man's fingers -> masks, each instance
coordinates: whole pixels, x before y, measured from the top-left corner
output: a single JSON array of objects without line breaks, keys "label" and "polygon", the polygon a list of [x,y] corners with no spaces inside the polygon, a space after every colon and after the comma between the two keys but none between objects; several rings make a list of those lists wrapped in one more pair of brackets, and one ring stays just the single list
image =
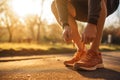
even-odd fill
[{"label": "man's fingers", "polygon": [[66,31],[63,35],[63,37],[66,42],[70,42],[71,40],[71,33],[67,32]]},{"label": "man's fingers", "polygon": [[90,38],[90,42],[94,42],[92,41],[96,38]]},{"label": "man's fingers", "polygon": [[88,40],[86,36],[84,36],[84,43],[87,44]]},{"label": "man's fingers", "polygon": [[65,41],[68,41],[68,35],[66,34],[64,34],[63,37]]},{"label": "man's fingers", "polygon": [[90,42],[90,38],[88,37],[86,37],[86,42],[84,43],[89,44]]},{"label": "man's fingers", "polygon": [[86,43],[89,44],[94,41],[95,37],[87,37],[87,39]]},{"label": "man's fingers", "polygon": [[88,40],[86,35],[84,34],[82,34],[81,42],[82,42],[86,44],[87,44],[88,41],[86,40]]},{"label": "man's fingers", "polygon": [[90,44],[91,41],[92,43],[95,38],[93,37],[88,36],[90,35],[86,35],[82,34],[82,36],[81,41],[85,43],[86,44]]},{"label": "man's fingers", "polygon": [[82,34],[81,38],[81,42],[84,42],[84,34]]},{"label": "man's fingers", "polygon": [[85,36],[84,39],[85,37],[84,41],[85,39],[84,43],[86,44],[89,44],[89,40],[90,40],[89,36]]},{"label": "man's fingers", "polygon": [[68,26],[66,26],[63,31],[63,37],[66,42],[70,42],[72,39],[72,35],[71,28]]}]

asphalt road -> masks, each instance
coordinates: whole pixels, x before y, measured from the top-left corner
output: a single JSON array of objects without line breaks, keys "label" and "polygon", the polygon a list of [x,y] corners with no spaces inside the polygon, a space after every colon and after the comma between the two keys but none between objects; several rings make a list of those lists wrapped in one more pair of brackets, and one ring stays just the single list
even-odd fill
[{"label": "asphalt road", "polygon": [[120,52],[103,52],[102,55],[103,55],[103,59],[105,68],[104,69],[100,69],[93,71],[75,71],[74,69],[65,67],[63,64],[63,61],[71,58],[72,56],[72,54],[66,54],[48,55],[30,56],[24,56],[18,57],[20,56],[8,57],[1,57],[0,60],[0,80],[120,80]]}]

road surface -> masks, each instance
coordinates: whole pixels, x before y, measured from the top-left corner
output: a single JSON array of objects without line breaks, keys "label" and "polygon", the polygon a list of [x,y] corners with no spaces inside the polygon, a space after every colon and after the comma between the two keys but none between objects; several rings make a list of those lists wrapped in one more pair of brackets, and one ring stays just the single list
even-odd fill
[{"label": "road surface", "polygon": [[18,57],[20,56],[8,57],[1,57],[0,60],[0,80],[120,80],[120,52],[103,52],[102,55],[103,55],[103,59],[105,68],[104,69],[100,69],[93,71],[75,71],[74,69],[65,67],[63,64],[63,61],[72,58],[72,54],[58,54],[46,55],[28,56],[24,56]]}]

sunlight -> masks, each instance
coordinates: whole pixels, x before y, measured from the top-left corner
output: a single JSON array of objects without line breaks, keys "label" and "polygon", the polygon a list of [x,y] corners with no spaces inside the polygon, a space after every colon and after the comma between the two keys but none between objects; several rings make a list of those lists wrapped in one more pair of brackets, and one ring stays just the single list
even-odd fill
[{"label": "sunlight", "polygon": [[[18,16],[23,18],[28,15],[30,14],[35,15],[41,16],[42,20],[45,20],[49,23],[53,23],[55,21],[52,13],[50,7],[52,0],[44,0],[45,1],[43,5],[44,6],[41,6],[41,2],[42,0],[10,0],[10,2],[9,2],[13,10]],[[41,10],[43,10],[42,14],[41,15]]]},{"label": "sunlight", "polygon": [[43,16],[42,14],[43,17],[42,18],[46,20],[48,23],[48,24],[53,23],[56,21],[51,11],[51,4],[53,0],[45,0],[43,7]]},{"label": "sunlight", "polygon": [[31,0],[12,0],[11,3],[12,8],[15,12],[16,14],[17,12],[18,16],[23,17],[27,15],[28,14],[36,14],[40,13],[41,5],[40,7],[40,2],[38,2],[38,0],[35,1]]}]

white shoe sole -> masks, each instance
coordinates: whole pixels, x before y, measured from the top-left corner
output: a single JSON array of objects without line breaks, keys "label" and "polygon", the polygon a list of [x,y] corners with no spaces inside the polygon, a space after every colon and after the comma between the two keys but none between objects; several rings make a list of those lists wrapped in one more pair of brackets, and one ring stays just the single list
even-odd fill
[{"label": "white shoe sole", "polygon": [[99,68],[104,68],[104,65],[102,64],[97,64],[96,66],[88,68],[89,67],[82,67],[74,66],[74,69],[77,70],[85,70],[90,71],[95,70]]},{"label": "white shoe sole", "polygon": [[67,67],[73,67],[73,64],[63,64]]}]

